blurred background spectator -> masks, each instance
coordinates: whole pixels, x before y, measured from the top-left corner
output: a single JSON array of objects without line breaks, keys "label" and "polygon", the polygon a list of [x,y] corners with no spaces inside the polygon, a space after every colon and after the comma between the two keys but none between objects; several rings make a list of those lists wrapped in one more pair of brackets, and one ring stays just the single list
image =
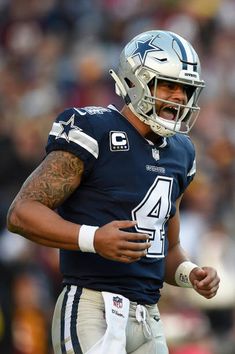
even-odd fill
[{"label": "blurred background spectator", "polygon": [[183,201],[181,235],[182,243],[196,263],[216,265],[222,279],[220,292],[214,300],[205,301],[189,290],[166,286],[163,291],[165,296],[160,304],[171,354],[235,354],[235,221],[234,217],[235,203],[234,173],[235,169],[235,0],[129,0],[0,0],[0,141],[1,157],[0,180],[0,354],[52,354],[50,335],[50,323],[55,300],[60,289],[60,276],[58,270],[58,250],[40,247],[16,235],[9,235],[5,223],[6,213],[12,200],[22,183],[44,156],[44,147],[52,122],[59,111],[69,106],[104,105],[112,103],[120,108],[122,103],[114,92],[114,84],[108,73],[108,69],[117,65],[119,54],[124,44],[137,33],[152,29],[166,29],[175,31],[193,43],[201,58],[203,75],[207,85],[202,94],[200,116],[191,134],[198,153],[197,176],[187,192]]}]

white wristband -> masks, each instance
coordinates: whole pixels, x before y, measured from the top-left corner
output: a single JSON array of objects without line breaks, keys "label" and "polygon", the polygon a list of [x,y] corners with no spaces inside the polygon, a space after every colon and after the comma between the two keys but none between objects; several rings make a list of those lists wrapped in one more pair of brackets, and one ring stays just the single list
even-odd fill
[{"label": "white wristband", "polygon": [[96,253],[94,246],[94,239],[95,233],[98,228],[97,226],[82,225],[80,228],[79,234],[78,237],[78,243],[79,249],[83,252],[89,252]]},{"label": "white wristband", "polygon": [[191,282],[189,278],[190,272],[195,268],[199,266],[189,261],[183,261],[177,268],[175,274],[175,280],[177,285],[181,287],[187,288],[191,288],[193,287]]}]

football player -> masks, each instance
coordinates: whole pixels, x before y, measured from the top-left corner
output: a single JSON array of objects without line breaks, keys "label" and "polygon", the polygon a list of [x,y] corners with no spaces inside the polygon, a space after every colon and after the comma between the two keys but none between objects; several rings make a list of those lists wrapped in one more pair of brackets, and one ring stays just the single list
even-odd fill
[{"label": "football player", "polygon": [[201,78],[199,58],[191,44],[179,35],[168,31],[152,30],[138,35],[127,44],[121,53],[118,71],[109,70],[115,82],[116,92],[124,99],[124,107],[120,112],[112,105],[105,107],[76,107],[67,109],[58,116],[52,126],[46,148],[47,156],[24,184],[10,207],[8,215],[8,229],[40,244],[60,249],[60,266],[63,277],[63,290],[58,299],[53,317],[52,336],[55,354],[75,353],[80,354],[122,354],[126,353],[141,354],[166,354],[168,350],[157,305],[164,282],[183,287],[190,287],[208,299],[215,296],[219,286],[219,278],[215,269],[209,266],[200,266],[192,263],[180,245],[179,235],[180,219],[179,207],[184,191],[193,179],[196,169],[194,147],[188,135],[199,113],[198,99],[205,82]]}]

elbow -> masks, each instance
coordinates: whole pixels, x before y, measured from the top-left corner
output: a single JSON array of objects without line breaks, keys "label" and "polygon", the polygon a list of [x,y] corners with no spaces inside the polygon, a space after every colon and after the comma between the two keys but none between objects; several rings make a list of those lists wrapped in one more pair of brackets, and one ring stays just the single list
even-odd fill
[{"label": "elbow", "polygon": [[8,211],[6,221],[6,225],[8,230],[13,233],[17,233],[18,229],[17,225],[20,224],[17,221],[17,217],[16,206],[12,205],[11,205]]}]

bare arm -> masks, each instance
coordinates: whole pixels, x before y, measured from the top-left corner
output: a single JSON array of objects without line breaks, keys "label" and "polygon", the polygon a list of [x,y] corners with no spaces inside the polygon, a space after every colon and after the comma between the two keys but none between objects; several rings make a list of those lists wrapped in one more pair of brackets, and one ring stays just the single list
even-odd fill
[{"label": "bare arm", "polygon": [[7,220],[8,224],[8,229],[13,232],[21,235],[31,240],[46,246],[70,249],[77,249],[77,235],[79,230],[79,226],[63,219],[54,211],[66,198],[68,198],[79,185],[83,171],[83,163],[75,156],[69,153],[61,151],[56,151],[49,154],[46,158],[30,176],[25,182],[9,209]]},{"label": "bare arm", "polygon": [[[81,225],[76,224],[63,219],[56,213],[55,209],[65,201],[75,190],[80,184],[84,168],[82,161],[74,155],[67,152],[59,151],[55,151],[50,153],[37,169],[33,172],[25,182],[9,209],[7,220],[8,228],[11,232],[17,233],[37,243],[47,246],[71,250],[78,250],[78,236]],[[110,259],[128,263],[135,261],[146,255],[146,250],[150,245],[147,240],[148,236],[145,234],[126,232],[120,229],[133,227],[135,222],[128,220],[120,221],[114,221],[99,228],[95,233],[94,245],[97,252],[104,257]],[[142,243],[136,243],[137,240],[146,241]]]},{"label": "bare arm", "polygon": [[[182,197],[177,200],[176,205],[176,214],[169,222],[168,236],[169,242],[169,249],[168,254],[166,258],[166,268],[165,281],[172,285],[177,285],[175,281],[175,274],[176,270],[180,263],[184,262],[189,260],[188,256],[181,246],[179,237],[180,225],[180,217],[179,208]],[[219,285],[220,280],[217,273],[215,269],[211,267],[204,266],[195,268],[191,271],[189,276],[190,280],[193,285],[194,289],[201,295],[208,299],[214,297],[218,291]]]},{"label": "bare arm", "polygon": [[180,217],[179,208],[182,197],[182,195],[176,202],[176,212],[174,216],[174,217],[169,220],[168,231],[168,241],[169,243],[168,254],[166,258],[166,266],[165,281],[170,284],[172,285],[176,285],[175,278],[175,272],[179,264],[186,260],[188,260],[188,257],[186,253],[183,249],[180,244],[179,234],[180,228]]}]

